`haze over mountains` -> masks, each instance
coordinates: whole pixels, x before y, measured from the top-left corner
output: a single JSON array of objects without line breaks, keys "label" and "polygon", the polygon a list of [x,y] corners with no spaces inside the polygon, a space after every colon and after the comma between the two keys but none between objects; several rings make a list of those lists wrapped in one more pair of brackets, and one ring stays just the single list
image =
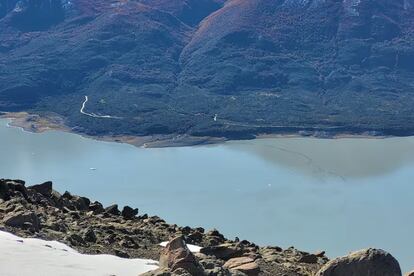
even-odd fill
[{"label": "haze over mountains", "polygon": [[[63,117],[67,125],[89,135],[120,134],[146,135],[153,134],[183,134],[245,138],[256,134],[321,130],[339,133],[343,132],[360,133],[370,131],[398,135],[414,134],[414,10],[414,0],[144,0],[122,0],[118,1],[96,0],[0,0],[0,111],[27,111],[44,115],[57,114]],[[91,114],[101,115],[109,118],[93,118],[79,112],[86,95],[89,99],[85,108]]]}]

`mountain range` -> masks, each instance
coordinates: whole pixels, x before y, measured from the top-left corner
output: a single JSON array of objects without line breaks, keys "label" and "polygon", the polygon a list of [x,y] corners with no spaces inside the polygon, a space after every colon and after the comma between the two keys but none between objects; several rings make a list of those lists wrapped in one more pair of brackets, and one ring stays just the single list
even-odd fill
[{"label": "mountain range", "polygon": [[160,134],[223,137],[233,139],[254,137],[261,134],[298,133],[308,135],[317,133],[328,134],[362,133],[388,135],[414,135],[414,0],[0,0],[0,111],[23,111],[44,116],[60,116],[66,125],[88,135],[132,135],[139,136]]}]

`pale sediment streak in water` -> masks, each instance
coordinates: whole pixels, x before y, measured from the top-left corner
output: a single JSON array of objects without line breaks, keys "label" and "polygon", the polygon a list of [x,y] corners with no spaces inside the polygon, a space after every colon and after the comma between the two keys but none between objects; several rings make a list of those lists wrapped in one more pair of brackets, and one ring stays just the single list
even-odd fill
[{"label": "pale sediment streak in water", "polygon": [[[288,154],[297,156],[302,159],[305,160],[306,166],[311,169],[314,174],[317,175],[321,176],[322,178],[327,177],[334,177],[346,182],[347,180],[345,176],[333,171],[324,168],[315,162],[315,160],[311,157],[301,152],[295,151],[281,146],[267,145],[261,145],[264,147],[269,148],[269,152],[272,149],[282,152],[288,153]],[[248,145],[247,143],[243,143],[243,144]]]},{"label": "pale sediment streak in water", "polygon": [[81,106],[80,113],[87,116],[95,118],[99,118],[116,119],[120,119],[122,118],[108,115],[98,115],[94,113],[89,113],[84,111],[86,104],[87,103],[89,99],[88,96],[85,96],[85,99]]},{"label": "pale sediment streak in water", "polygon": [[314,171],[322,175],[324,174],[333,176],[339,178],[343,181],[346,181],[346,178],[344,176],[332,171],[329,171],[316,164],[312,158],[303,153],[294,151],[280,147],[276,147],[278,150],[283,151],[288,153],[297,155],[305,159],[306,160],[309,167],[312,167],[316,170]]}]

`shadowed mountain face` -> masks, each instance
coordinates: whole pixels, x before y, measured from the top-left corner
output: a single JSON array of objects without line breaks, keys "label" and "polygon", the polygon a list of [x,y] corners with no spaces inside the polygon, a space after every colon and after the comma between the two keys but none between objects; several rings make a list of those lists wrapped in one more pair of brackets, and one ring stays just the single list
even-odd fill
[{"label": "shadowed mountain face", "polygon": [[[57,113],[66,119],[66,123],[82,132],[94,135],[111,134],[188,134],[242,138],[261,133],[271,133],[322,130],[336,132],[357,132],[374,131],[399,135],[414,134],[413,106],[414,100],[414,1],[410,0],[204,0],[123,0],[116,1],[89,0],[0,0],[0,110],[25,110],[42,114]],[[85,108],[88,113],[114,118],[92,118],[78,112],[86,94],[90,98]]]}]

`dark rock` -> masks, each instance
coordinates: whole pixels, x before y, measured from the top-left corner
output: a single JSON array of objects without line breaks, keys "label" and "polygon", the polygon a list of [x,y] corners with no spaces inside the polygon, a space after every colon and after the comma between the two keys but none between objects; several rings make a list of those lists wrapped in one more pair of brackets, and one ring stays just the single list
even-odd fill
[{"label": "dark rock", "polygon": [[23,196],[23,197],[27,199],[27,190],[24,183],[19,182],[17,181],[13,181],[8,183],[9,186],[12,190],[20,192]]},{"label": "dark rock", "polygon": [[187,226],[183,227],[180,228],[182,234],[186,235],[190,234],[192,230],[191,227]]},{"label": "dark rock", "polygon": [[115,255],[122,258],[130,258],[129,254],[123,251],[119,250],[115,250]]},{"label": "dark rock", "polygon": [[52,229],[52,230],[60,232],[67,232],[68,228],[68,227],[62,220],[58,220],[60,221],[49,222],[45,225],[43,226],[46,228]]},{"label": "dark rock", "polygon": [[144,215],[138,217],[143,220],[148,219],[148,214],[144,214]]},{"label": "dark rock", "polygon": [[128,236],[124,236],[120,243],[121,246],[125,248],[131,248],[129,249],[135,248],[135,249],[139,247],[132,238]]},{"label": "dark rock", "polygon": [[213,229],[209,231],[206,233],[206,235],[211,236],[223,238],[225,237],[216,229]]},{"label": "dark rock", "polygon": [[314,255],[318,257],[324,257],[326,252],[324,251],[319,251],[314,254]]},{"label": "dark rock", "polygon": [[112,205],[105,208],[105,213],[118,216],[120,215],[120,211],[119,211],[117,203]]},{"label": "dark rock", "polygon": [[211,255],[223,260],[227,260],[233,258],[242,256],[244,252],[242,248],[231,244],[220,244],[222,245],[205,247],[200,249],[200,253],[207,255]]},{"label": "dark rock", "polygon": [[70,193],[66,191],[61,197],[57,199],[57,205],[72,211],[85,211],[89,210],[90,201],[89,199],[85,197],[75,196],[71,195]]},{"label": "dark rock", "polygon": [[206,241],[208,245],[212,246],[216,246],[225,242],[225,238],[224,237],[218,230],[214,229],[209,231],[206,233]]},{"label": "dark rock", "polygon": [[49,181],[41,184],[30,186],[27,188],[35,191],[37,191],[36,192],[48,197],[51,196],[52,192],[52,183],[53,182]]},{"label": "dark rock", "polygon": [[28,198],[27,194],[27,190],[25,186],[25,182],[24,181],[14,180],[6,180],[2,179],[1,181],[0,179],[0,199],[7,200],[5,201],[10,200],[11,197],[20,195],[26,199]]},{"label": "dark rock", "polygon": [[52,190],[51,195],[51,199],[55,202],[53,203],[57,204],[62,196],[60,193],[54,190]]},{"label": "dark rock", "polygon": [[106,236],[105,239],[104,239],[107,244],[112,244],[116,241],[116,237],[117,237],[114,233],[110,233],[110,231],[108,231],[109,235]]},{"label": "dark rock", "polygon": [[95,201],[95,202],[90,204],[89,206],[89,210],[93,211],[94,214],[99,214],[104,212],[105,210],[103,206],[100,202]]},{"label": "dark rock", "polygon": [[329,262],[323,267],[319,271],[315,276],[360,276],[364,275],[387,276],[401,276],[402,274],[398,261],[390,254],[380,249],[364,249],[350,254],[346,256],[335,259]]},{"label": "dark rock", "polygon": [[317,263],[318,259],[318,257],[316,255],[312,254],[304,254],[299,260],[299,262],[303,263],[307,263],[312,264]]},{"label": "dark rock", "polygon": [[6,216],[3,220],[4,224],[11,227],[24,228],[24,229],[29,228],[31,228],[27,226],[32,226],[35,231],[39,231],[40,226],[40,222],[37,216],[34,212],[20,212],[16,213],[13,213]]},{"label": "dark rock", "polygon": [[125,206],[122,211],[122,214],[123,218],[127,219],[128,220],[135,218],[138,214],[138,209],[136,208],[134,209],[128,206]]},{"label": "dark rock", "polygon": [[70,192],[66,191],[65,191],[63,195],[60,197],[65,198],[71,200],[73,197]]},{"label": "dark rock", "polygon": [[76,246],[84,244],[85,242],[82,237],[75,233],[71,234],[70,234],[68,238],[69,242],[74,246]]},{"label": "dark rock", "polygon": [[10,199],[10,195],[11,196],[9,187],[5,181],[1,180],[0,181],[0,199],[5,200],[7,200],[6,201]]},{"label": "dark rock", "polygon": [[205,229],[201,227],[199,227],[195,228],[196,231],[202,233],[206,232],[205,231]]},{"label": "dark rock", "polygon": [[199,243],[201,242],[203,238],[203,234],[201,232],[197,231],[195,231],[195,232],[188,235],[188,239],[190,243]]},{"label": "dark rock", "polygon": [[81,218],[81,216],[79,212],[77,211],[71,211],[67,213],[72,217],[72,218],[77,220]]},{"label": "dark rock", "polygon": [[95,232],[90,228],[89,228],[84,232],[83,237],[83,239],[87,242],[95,243],[97,240],[97,238]]},{"label": "dark rock", "polygon": [[76,209],[80,211],[85,211],[89,209],[90,201],[89,199],[85,197],[73,196],[71,200],[73,203]]}]

